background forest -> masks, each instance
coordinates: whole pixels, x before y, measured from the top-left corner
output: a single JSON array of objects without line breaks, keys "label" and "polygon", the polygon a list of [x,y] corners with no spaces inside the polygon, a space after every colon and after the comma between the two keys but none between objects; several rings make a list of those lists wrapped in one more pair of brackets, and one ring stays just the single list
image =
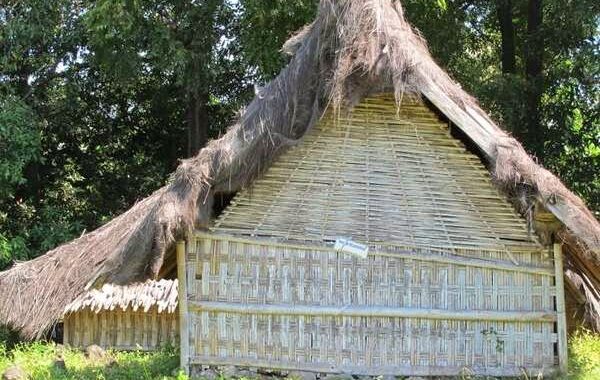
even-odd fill
[{"label": "background forest", "polygon": [[[181,158],[193,155],[211,138],[217,137],[236,116],[236,112],[254,96],[255,88],[270,79],[287,63],[279,48],[292,33],[315,17],[317,0],[3,0],[0,13],[0,271],[18,260],[27,260],[104,223],[162,185]],[[600,210],[600,2],[595,0],[403,0],[407,16],[428,41],[434,57],[493,114],[496,120],[524,143],[525,147],[580,195],[597,214]]]}]

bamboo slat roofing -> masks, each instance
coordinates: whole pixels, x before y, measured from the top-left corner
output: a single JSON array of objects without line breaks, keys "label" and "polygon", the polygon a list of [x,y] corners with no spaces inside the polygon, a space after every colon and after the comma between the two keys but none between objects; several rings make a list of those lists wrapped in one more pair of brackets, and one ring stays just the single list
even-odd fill
[{"label": "bamboo slat roofing", "polygon": [[104,311],[119,309],[124,311],[131,310],[135,312],[140,309],[146,312],[156,305],[158,312],[164,312],[173,313],[177,307],[178,285],[177,280],[170,280],[162,279],[158,281],[150,280],[145,282],[123,286],[111,284],[106,284],[100,289],[94,289],[80,296],[65,308],[65,314],[82,310],[87,309],[97,313]]},{"label": "bamboo slat roofing", "polygon": [[301,143],[284,154],[249,188],[239,192],[211,229],[215,233],[317,242],[327,242],[343,237],[371,244],[399,244],[409,246],[464,247],[495,247],[522,246],[536,248],[540,246],[529,231],[526,223],[493,184],[489,173],[478,157],[467,151],[462,143],[450,135],[449,127],[418,99],[404,99],[399,111],[392,96],[382,95],[366,99],[347,115],[335,115],[331,111],[306,135]]}]

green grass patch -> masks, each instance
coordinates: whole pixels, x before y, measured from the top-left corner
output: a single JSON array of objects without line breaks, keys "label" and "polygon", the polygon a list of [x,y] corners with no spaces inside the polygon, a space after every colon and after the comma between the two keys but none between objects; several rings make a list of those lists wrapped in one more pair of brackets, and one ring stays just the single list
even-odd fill
[{"label": "green grass patch", "polygon": [[[82,351],[68,348],[50,343],[35,342],[26,344],[19,344],[11,350],[6,349],[6,346],[0,343],[0,375],[7,368],[15,364],[19,366],[33,379],[79,379],[83,380],[110,379],[134,380],[140,379],[183,380],[188,378],[178,371],[179,355],[176,349],[167,347],[155,352],[148,353],[139,351],[126,352],[122,351],[108,351],[106,359],[95,361],[87,359]],[[59,356],[63,358],[66,365],[65,369],[56,366],[55,361]]]},{"label": "green grass patch", "polygon": [[569,341],[570,347],[570,374],[569,378],[573,380],[596,380],[600,379],[600,335],[595,335],[589,332],[581,331],[572,336]]}]

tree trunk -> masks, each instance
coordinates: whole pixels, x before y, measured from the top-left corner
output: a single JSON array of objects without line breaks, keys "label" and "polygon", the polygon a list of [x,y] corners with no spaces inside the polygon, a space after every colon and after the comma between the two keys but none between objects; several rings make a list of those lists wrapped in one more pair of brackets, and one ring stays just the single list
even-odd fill
[{"label": "tree trunk", "polygon": [[513,19],[512,0],[498,0],[498,17],[501,35],[501,54],[502,72],[506,74],[516,74],[516,55],[514,29]]},{"label": "tree trunk", "polygon": [[197,89],[189,92],[188,118],[188,137],[187,156],[190,157],[194,156],[206,145],[208,138],[208,111],[207,107],[208,99],[208,94]]},{"label": "tree trunk", "polygon": [[542,28],[543,16],[542,10],[543,6],[543,0],[529,0],[528,7],[528,22],[527,26],[526,57],[527,99],[527,118],[526,122],[527,128],[525,136],[525,143],[534,154],[541,158],[543,151],[543,146],[545,139],[545,129],[541,124],[541,99],[543,91],[543,57],[544,45]]}]

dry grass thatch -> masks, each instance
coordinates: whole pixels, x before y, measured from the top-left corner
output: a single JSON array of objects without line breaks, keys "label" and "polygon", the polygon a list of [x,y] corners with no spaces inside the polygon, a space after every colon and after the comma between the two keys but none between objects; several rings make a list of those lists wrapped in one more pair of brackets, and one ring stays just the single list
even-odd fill
[{"label": "dry grass thatch", "polygon": [[152,280],[148,280],[144,282],[127,285],[104,284],[101,289],[93,289],[81,295],[65,308],[65,314],[81,311],[86,309],[96,313],[118,309],[125,311],[129,309],[135,312],[139,309],[148,312],[153,306],[157,306],[157,312],[175,313],[178,303],[178,280],[170,280],[162,279],[158,281]]},{"label": "dry grass thatch", "polygon": [[[213,194],[225,191],[235,191],[249,184],[285,148],[297,143],[321,116],[328,105],[340,111],[352,106],[368,94],[392,90],[399,105],[405,92],[424,95],[473,141],[488,159],[499,185],[519,202],[525,213],[537,202],[553,212],[564,224],[578,246],[581,257],[596,273],[600,248],[600,226],[580,199],[567,190],[556,177],[538,166],[524,151],[518,142],[497,127],[468,95],[433,61],[423,40],[406,22],[400,2],[390,0],[321,0],[317,19],[291,39],[284,48],[293,56],[289,64],[249,105],[241,117],[221,139],[213,141],[195,157],[183,161],[168,184],[98,230],[57,248],[34,260],[19,264],[0,274],[0,321],[16,328],[27,338],[39,337],[62,313],[65,307],[85,291],[86,285],[97,286],[107,282],[122,284],[154,277],[158,272],[166,251],[175,241],[196,226],[207,225]],[[595,319],[599,315],[595,305],[589,314]]]}]

